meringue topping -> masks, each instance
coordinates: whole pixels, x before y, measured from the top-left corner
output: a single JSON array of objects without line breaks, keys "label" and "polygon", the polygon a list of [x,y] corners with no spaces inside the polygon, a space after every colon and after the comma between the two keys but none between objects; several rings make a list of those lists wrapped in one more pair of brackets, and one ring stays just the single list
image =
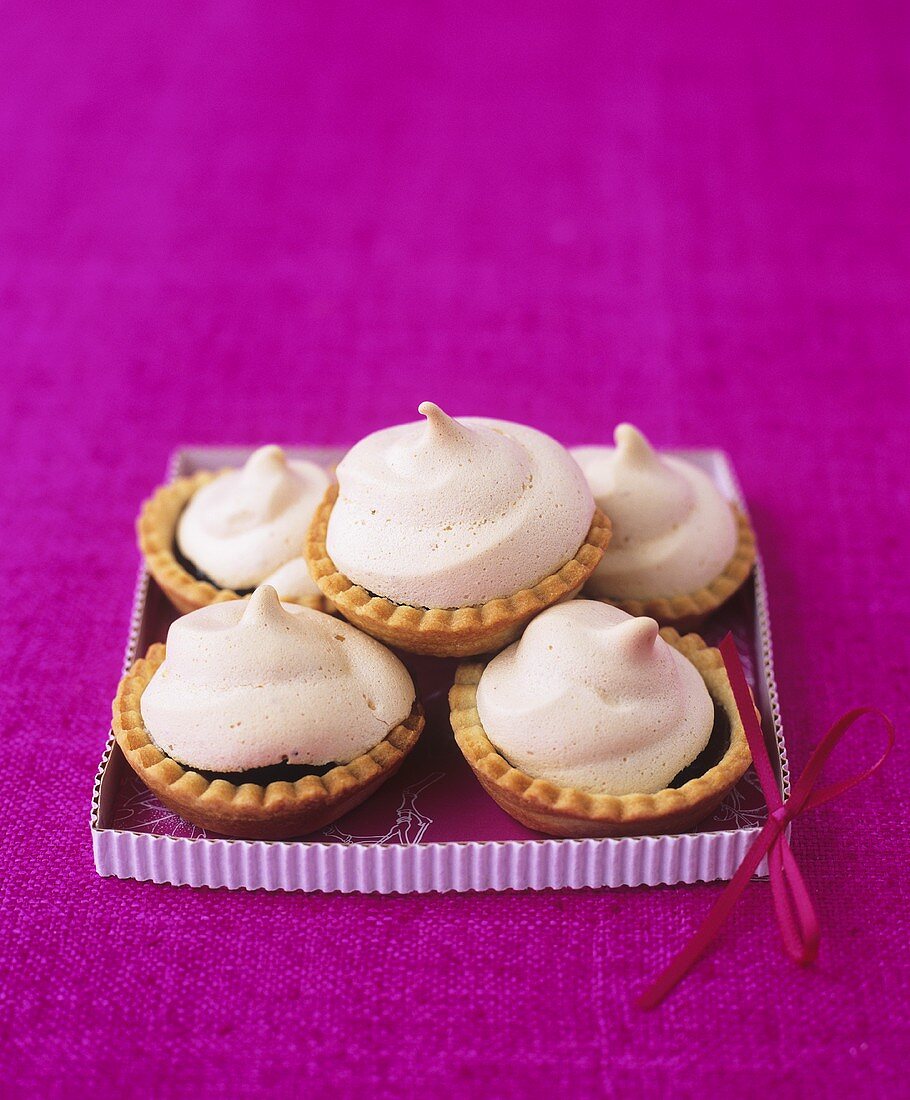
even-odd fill
[{"label": "meringue topping", "polygon": [[425,420],[378,431],[355,444],[336,469],[340,492],[329,519],[326,549],[340,571],[367,590],[397,603],[427,608],[453,608],[478,605],[534,585],[569,562],[584,541],[595,511],[591,493],[577,464],[555,440],[532,428],[504,421],[473,417],[454,420],[429,401],[418,407]]},{"label": "meringue topping", "polygon": [[483,672],[477,690],[477,711],[490,742],[516,767],[535,777],[598,794],[654,793],[663,789],[706,748],[714,725],[714,705],[702,678],[693,664],[659,637],[657,622],[649,618],[633,618],[620,609],[597,601],[576,600],[549,608],[531,622],[521,639],[492,659]]},{"label": "meringue topping", "polygon": [[409,714],[415,699],[414,686],[403,664],[385,647],[347,623],[317,611],[293,605],[282,605],[273,587],[263,585],[249,599],[212,604],[176,620],[168,631],[166,657],[141,696],[142,718],[155,744],[171,757],[188,766],[210,771],[237,772],[287,761],[300,766],[347,763],[376,745]]},{"label": "meringue topping", "polygon": [[[294,599],[298,594],[292,587],[300,584],[300,571],[292,571],[292,580],[276,575],[283,566],[301,555],[307,529],[330,481],[325,471],[310,461],[289,461],[281,447],[271,445],[255,450],[241,469],[223,473],[195,493],[178,521],[177,544],[180,552],[219,587],[246,591],[267,580],[276,580],[280,596]],[[307,594],[316,594],[315,585]]]},{"label": "meringue topping", "polygon": [[321,600],[320,589],[310,574],[306,559],[302,556],[297,556],[284,564],[262,582],[275,588],[281,600]]},{"label": "meringue topping", "polygon": [[615,447],[583,447],[571,451],[587,478],[598,506],[609,516],[613,527],[611,541],[585,589],[588,593],[609,599],[643,599],[683,595],[697,591],[722,573],[735,552],[737,535],[736,520],[729,504],[704,472],[684,460],[656,452],[642,433],[629,424],[620,424],[614,432]]}]

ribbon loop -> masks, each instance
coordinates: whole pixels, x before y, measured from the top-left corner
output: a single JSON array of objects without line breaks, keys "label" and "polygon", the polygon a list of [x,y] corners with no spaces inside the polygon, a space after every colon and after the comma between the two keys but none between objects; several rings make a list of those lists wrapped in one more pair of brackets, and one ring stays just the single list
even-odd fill
[{"label": "ribbon loop", "polygon": [[[716,938],[728,916],[766,855],[774,905],[786,953],[801,965],[808,965],[816,959],[822,931],[808,890],[788,841],[785,829],[799,815],[839,796],[875,773],[884,764],[894,744],[895,730],[890,718],[876,708],[866,707],[852,709],[836,720],[813,751],[788,800],[782,800],[750,690],[731,634],[727,634],[719,647],[770,814],[736,872],[690,940],[669,965],[646,989],[636,1003],[643,1009],[655,1008],[687,973]],[[842,738],[857,721],[869,716],[881,718],[885,725],[888,742],[880,758],[863,772],[815,790],[824,765]]]}]

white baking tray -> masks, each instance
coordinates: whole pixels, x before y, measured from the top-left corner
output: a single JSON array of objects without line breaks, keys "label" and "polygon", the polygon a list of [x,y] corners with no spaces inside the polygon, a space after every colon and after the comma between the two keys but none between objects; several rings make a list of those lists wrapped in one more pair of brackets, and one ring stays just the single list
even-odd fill
[{"label": "white baking tray", "polygon": [[[251,889],[390,893],[654,885],[730,879],[762,826],[767,812],[754,773],[750,771],[714,816],[695,831],[680,835],[610,839],[549,839],[524,828],[498,808],[477,783],[453,742],[445,699],[455,663],[401,655],[411,667],[429,717],[423,738],[399,773],[362,806],[320,833],[292,841],[246,841],[208,835],[166,810],[134,776],[111,734],[100,764],[93,793],[91,827],[96,868],[100,875],[185,885]],[[753,579],[702,631],[714,643],[729,629],[733,631],[759,706],[768,749],[784,797],[789,796],[789,773],[773,669],[770,625],[763,567],[759,556]],[[175,613],[143,568],[139,574],[124,663],[125,669],[155,641],[163,641]],[[168,474],[172,477],[241,463],[252,448],[191,448],[175,453]],[[746,507],[729,459],[716,449],[676,452],[706,470],[724,494]],[[289,454],[330,465],[338,460],[341,450],[288,447]]]}]

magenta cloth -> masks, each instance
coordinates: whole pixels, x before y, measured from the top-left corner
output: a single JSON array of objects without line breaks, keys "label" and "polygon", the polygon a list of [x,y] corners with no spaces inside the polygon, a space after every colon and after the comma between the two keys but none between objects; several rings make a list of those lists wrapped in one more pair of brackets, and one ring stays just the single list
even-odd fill
[{"label": "magenta cloth", "polygon": [[522,419],[569,442],[604,440],[627,417],[664,445],[717,444],[730,450],[752,506],[768,568],[783,713],[796,772],[831,721],[851,704],[876,703],[906,732],[910,268],[910,9],[902,3],[448,5],[213,3],[5,5],[0,46],[0,314],[2,318],[0,723],[3,727],[0,1078],[11,1095],[362,1095],[646,1095],[904,1093],[908,1066],[907,750],[901,741],[881,775],[797,823],[793,843],[825,929],[818,966],[802,972],[782,955],[767,884],[752,884],[709,956],[655,1014],[637,1013],[632,999],[692,933],[721,887],[400,897],[246,894],[98,879],[87,826],[92,779],[106,736],[136,572],[132,517],[179,442],[348,441],[376,427],[413,418],[420,399],[439,400],[449,411]]},{"label": "magenta cloth", "polygon": [[[818,742],[788,795],[780,790],[742,662],[732,634],[727,634],[718,645],[743,725],[754,768],[766,800],[767,816],[759,836],[754,840],[725,889],[719,895],[700,926],[676,956],[635,1001],[647,1011],[657,1007],[698,962],[718,936],[730,914],[758,873],[763,859],[767,861],[772,897],[785,951],[799,965],[809,965],[817,959],[821,930],[810,892],[790,846],[790,828],[800,815],[841,796],[868,779],[884,765],[894,746],[895,733],[892,721],[878,708],[852,708],[841,715]],[[867,725],[870,718],[885,730],[884,751],[870,766],[833,783],[820,784],[826,764],[843,739],[860,721]]]}]

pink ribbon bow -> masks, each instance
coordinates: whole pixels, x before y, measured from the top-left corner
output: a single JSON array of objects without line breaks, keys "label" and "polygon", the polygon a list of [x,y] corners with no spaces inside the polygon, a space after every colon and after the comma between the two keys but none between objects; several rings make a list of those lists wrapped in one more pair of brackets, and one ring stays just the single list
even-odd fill
[{"label": "pink ribbon bow", "polygon": [[[895,732],[891,720],[875,707],[852,708],[834,722],[812,754],[786,803],[779,791],[737,649],[729,633],[719,646],[768,808],[770,816],[733,877],[688,943],[638,999],[637,1005],[645,1010],[655,1008],[689,971],[714,940],[763,859],[767,855],[773,901],[786,953],[802,966],[816,960],[820,938],[820,927],[807,887],[792,852],[786,834],[787,825],[801,813],[832,800],[871,776],[881,767],[893,747]],[[889,740],[883,754],[872,766],[854,776],[815,790],[816,783],[829,756],[852,725],[870,714],[883,719]]]}]

